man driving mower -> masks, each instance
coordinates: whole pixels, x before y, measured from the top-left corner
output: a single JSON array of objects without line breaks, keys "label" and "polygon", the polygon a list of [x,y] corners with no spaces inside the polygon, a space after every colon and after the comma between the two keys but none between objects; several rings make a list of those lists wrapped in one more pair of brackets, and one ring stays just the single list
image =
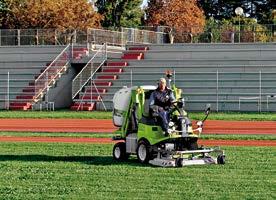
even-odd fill
[{"label": "man driving mower", "polygon": [[[192,124],[185,109],[185,105],[184,98],[181,97],[181,90],[174,85],[170,88],[171,74],[167,74],[168,81],[164,78],[159,79],[158,87],[150,85],[135,86],[128,88],[123,88],[116,92],[113,99],[113,121],[114,125],[120,127],[115,133],[114,140],[121,140],[113,146],[113,156],[115,160],[126,160],[132,154],[136,154],[140,163],[149,163],[153,165],[165,167],[170,167],[207,164],[225,164],[225,158],[224,151],[218,148],[212,148],[198,147],[197,141],[201,134],[203,125],[209,114],[210,109],[210,105],[206,106],[205,115],[204,120],[196,122],[197,128],[193,128]],[[210,154],[217,154],[217,158]]]},{"label": "man driving mower", "polygon": [[152,115],[159,118],[161,120],[160,125],[163,131],[165,136],[168,136],[170,131],[169,130],[170,107],[175,100],[174,94],[173,94],[172,90],[167,87],[165,78],[159,78],[158,88],[152,92],[150,97],[149,104]]}]

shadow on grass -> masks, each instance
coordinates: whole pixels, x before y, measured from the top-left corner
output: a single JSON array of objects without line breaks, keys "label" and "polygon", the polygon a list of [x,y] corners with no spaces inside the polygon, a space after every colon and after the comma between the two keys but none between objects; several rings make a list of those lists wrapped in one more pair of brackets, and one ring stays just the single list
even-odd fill
[{"label": "shadow on grass", "polygon": [[143,165],[139,163],[137,159],[130,158],[129,160],[125,161],[115,161],[112,156],[59,156],[39,155],[0,155],[0,162],[12,161],[33,162],[77,162],[86,164],[91,165],[128,165],[145,167],[149,165]]}]

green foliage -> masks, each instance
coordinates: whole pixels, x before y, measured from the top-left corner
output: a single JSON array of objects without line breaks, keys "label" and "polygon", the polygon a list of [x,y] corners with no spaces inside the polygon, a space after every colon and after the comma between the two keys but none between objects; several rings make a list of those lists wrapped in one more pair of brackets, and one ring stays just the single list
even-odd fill
[{"label": "green foliage", "polygon": [[[257,23],[255,19],[242,17],[241,18],[237,17],[233,17],[230,19],[223,19],[220,21],[218,21],[213,18],[209,18],[205,26],[204,32],[199,37],[199,42],[226,42],[230,43],[234,38],[234,42],[239,42],[239,32],[240,34],[240,42],[268,42],[272,40],[272,33],[270,29],[265,26]],[[230,35],[233,33],[235,35]],[[212,39],[211,37],[210,33],[212,35]]]},{"label": "green foliage", "polygon": [[275,159],[276,147],[224,147],[227,156],[226,165],[216,165],[194,166],[170,169],[139,164],[136,158],[132,158],[126,162],[115,162],[112,158],[112,145],[78,144],[22,143],[1,143],[0,148],[1,155],[0,160],[1,177],[0,182],[0,199],[121,199],[217,199],[275,199],[274,187],[275,185]]},{"label": "green foliage", "polygon": [[0,0],[0,11],[3,12],[1,11],[6,10],[6,4],[5,0]]},{"label": "green foliage", "polygon": [[6,0],[0,0],[0,28],[2,28],[2,23],[6,16],[8,11],[8,6]]},{"label": "green foliage", "polygon": [[234,16],[236,16],[235,12],[234,12],[237,7],[242,7],[244,11],[245,16],[250,18],[254,18],[257,19],[260,24],[268,24],[272,23],[270,16],[273,6],[273,4],[275,8],[275,3],[272,2],[275,0],[242,0],[238,1],[232,0],[221,0],[217,1],[211,0],[198,0],[199,5],[202,7],[205,12],[205,16],[208,18],[212,17],[217,20],[230,19]]},{"label": "green foliage", "polygon": [[116,29],[120,27],[136,27],[141,26],[141,20],[143,16],[143,13],[140,7],[142,0],[112,0],[108,1],[104,0],[98,0],[96,3],[97,9],[98,7],[98,12],[104,16],[104,18],[102,21],[102,26],[104,27]]}]

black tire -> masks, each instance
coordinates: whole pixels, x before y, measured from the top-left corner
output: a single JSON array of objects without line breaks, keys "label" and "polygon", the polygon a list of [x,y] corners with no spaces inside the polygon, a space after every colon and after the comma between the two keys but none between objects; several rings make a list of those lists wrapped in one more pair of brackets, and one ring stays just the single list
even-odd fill
[{"label": "black tire", "polygon": [[126,160],[128,159],[129,155],[130,154],[126,153],[126,144],[123,142],[118,142],[120,143],[116,143],[113,148],[113,157],[114,159],[119,161]]},{"label": "black tire", "polygon": [[218,155],[217,159],[217,163],[220,164],[225,164],[225,155]]},{"label": "black tire", "polygon": [[182,167],[183,165],[183,158],[177,158],[175,161],[176,167]]},{"label": "black tire", "polygon": [[150,145],[149,144],[149,143],[143,140],[141,140],[138,144],[137,150],[136,151],[137,157],[140,163],[148,163],[149,159],[151,158],[151,154],[149,150]]}]

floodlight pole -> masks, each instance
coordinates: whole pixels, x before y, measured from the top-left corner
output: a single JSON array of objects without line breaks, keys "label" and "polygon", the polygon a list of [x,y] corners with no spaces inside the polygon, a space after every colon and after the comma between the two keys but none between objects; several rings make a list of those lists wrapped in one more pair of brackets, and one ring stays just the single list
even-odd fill
[{"label": "floodlight pole", "polygon": [[240,42],[240,30],[241,32],[240,25],[240,18],[243,14],[243,9],[241,7],[237,7],[235,10],[235,14],[238,15],[239,19],[239,44]]},{"label": "floodlight pole", "polygon": [[240,14],[239,17],[239,44],[240,42],[240,30],[241,32],[240,25]]}]

